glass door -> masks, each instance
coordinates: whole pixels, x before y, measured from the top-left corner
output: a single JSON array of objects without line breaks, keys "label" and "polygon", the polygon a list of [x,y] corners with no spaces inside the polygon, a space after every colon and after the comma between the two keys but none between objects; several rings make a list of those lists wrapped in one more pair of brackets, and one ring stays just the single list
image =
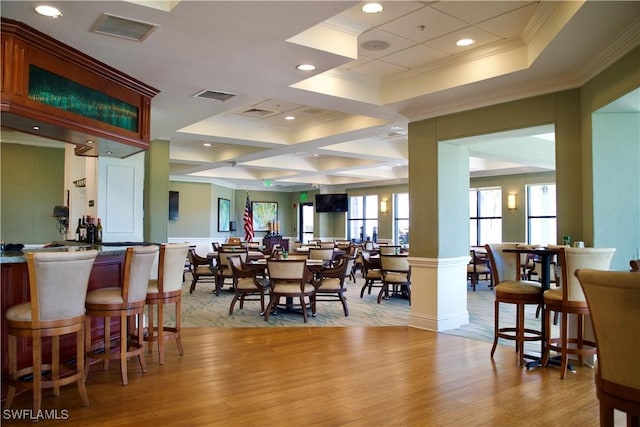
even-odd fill
[{"label": "glass door", "polygon": [[306,203],[300,203],[300,212],[299,237],[300,241],[304,244],[309,242],[309,240],[314,240],[314,207],[312,202],[308,202]]}]

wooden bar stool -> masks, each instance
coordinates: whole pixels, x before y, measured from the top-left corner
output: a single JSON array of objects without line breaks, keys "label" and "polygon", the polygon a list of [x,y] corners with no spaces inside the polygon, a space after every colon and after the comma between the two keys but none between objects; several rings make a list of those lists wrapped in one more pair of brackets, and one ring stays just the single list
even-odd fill
[{"label": "wooden bar stool", "polygon": [[[90,274],[97,254],[95,250],[72,252],[43,252],[26,254],[28,264],[30,301],[10,307],[6,313],[8,332],[9,385],[5,408],[10,408],[18,388],[33,390],[33,410],[36,415],[41,407],[42,388],[53,388],[56,396],[60,394],[60,386],[76,382],[84,407],[89,405],[88,395],[84,384],[84,364],[85,302]],[[74,366],[68,366],[61,378],[59,346],[60,336],[76,333],[76,361]],[[18,370],[17,361],[17,337],[31,338],[33,365]],[[42,338],[51,336],[51,363],[42,363],[43,351]],[[32,378],[30,382],[25,378]]]},{"label": "wooden bar stool", "polygon": [[[149,281],[146,298],[148,317],[148,332],[143,341],[149,341],[149,352],[152,353],[154,341],[158,343],[159,363],[164,365],[164,340],[175,338],[178,348],[179,354],[183,356],[183,350],[180,338],[181,312],[182,274],[184,261],[189,248],[188,244],[162,244],[160,248],[157,279]],[[175,321],[174,326],[164,326],[164,304],[175,304]],[[157,306],[157,323],[155,323],[154,306]]]},{"label": "wooden bar stool", "polygon": [[[86,360],[85,379],[88,374],[90,359],[98,359],[103,360],[104,369],[108,369],[110,359],[120,359],[122,384],[126,386],[128,382],[127,371],[127,361],[129,357],[137,356],[143,372],[147,372],[143,356],[143,327],[142,316],[144,312],[148,284],[151,270],[158,252],[158,246],[138,246],[127,248],[125,256],[122,282],[121,286],[103,288],[92,291],[87,294],[86,305],[86,348],[87,356]],[[91,317],[102,317],[104,321],[104,338],[101,345],[97,342],[97,348],[93,348],[90,337],[91,331]],[[120,321],[120,345],[111,349],[111,340],[110,325],[111,317],[118,317]],[[132,320],[131,327],[137,327],[137,332],[129,336],[128,331],[128,318]]]},{"label": "wooden bar stool", "polygon": [[[516,350],[519,354],[519,364],[524,365],[524,341],[542,341],[542,331],[526,328],[524,314],[526,304],[537,305],[542,303],[542,290],[540,284],[536,282],[521,280],[519,254],[503,253],[503,249],[516,249],[520,243],[494,243],[485,246],[490,262],[495,293],[494,312],[494,339],[490,357],[494,355],[499,338],[515,341]],[[516,304],[516,325],[500,326],[499,316],[501,303]]]},{"label": "wooden bar stool", "polygon": [[[596,355],[596,342],[587,339],[584,335],[585,317],[591,313],[578,279],[574,274],[576,270],[583,268],[602,270],[608,270],[616,248],[585,248],[561,247],[558,254],[558,261],[561,267],[560,287],[549,289],[544,292],[544,298],[546,322],[545,339],[545,350],[543,356],[543,366],[548,362],[551,350],[561,353],[561,379],[565,378],[568,366],[568,354],[577,356],[579,365],[583,365],[583,356]],[[560,337],[551,337],[551,311],[561,314]],[[576,337],[569,337],[569,326],[568,321],[569,315],[575,316],[577,322]]]}]

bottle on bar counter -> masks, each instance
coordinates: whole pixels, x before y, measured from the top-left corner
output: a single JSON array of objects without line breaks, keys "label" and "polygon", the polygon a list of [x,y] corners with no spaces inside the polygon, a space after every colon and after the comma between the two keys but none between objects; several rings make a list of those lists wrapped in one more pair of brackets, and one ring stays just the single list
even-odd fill
[{"label": "bottle on bar counter", "polygon": [[78,223],[77,227],[75,231],[75,240],[79,242],[81,241],[81,218],[78,218]]},{"label": "bottle on bar counter", "polygon": [[95,226],[93,218],[89,217],[88,216],[87,223],[88,221],[87,230],[87,242],[92,244],[96,242],[96,226]]},{"label": "bottle on bar counter", "polygon": [[80,241],[82,242],[86,242],[87,236],[87,227],[85,215],[84,217],[83,215],[81,220],[80,227]]},{"label": "bottle on bar counter", "polygon": [[96,242],[101,244],[102,240],[103,229],[100,218],[97,219],[96,234]]}]

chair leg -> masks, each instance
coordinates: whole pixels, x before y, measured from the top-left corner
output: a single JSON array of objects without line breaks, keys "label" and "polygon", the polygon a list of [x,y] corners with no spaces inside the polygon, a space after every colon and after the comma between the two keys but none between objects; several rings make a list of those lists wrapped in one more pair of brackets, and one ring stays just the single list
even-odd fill
[{"label": "chair leg", "polygon": [[[127,364],[127,355],[126,355],[128,347],[128,338],[127,317],[125,313],[122,313],[120,317],[120,367],[121,373],[122,385],[128,385]],[[105,347],[107,344],[105,342]]]},{"label": "chair leg", "polygon": [[137,322],[134,324],[134,328],[137,323],[137,331],[132,339],[134,342],[132,343],[137,351],[138,360],[143,373],[147,373],[146,365],[144,357],[144,342],[143,335],[144,331],[143,318],[142,312],[132,315],[132,321]]},{"label": "chair leg", "polygon": [[231,315],[233,314],[233,310],[235,305],[237,301],[239,296],[238,293],[235,293],[232,299],[229,310],[229,315]]},{"label": "chair leg", "polygon": [[78,390],[83,404],[83,406],[89,406],[89,401],[87,392],[84,381],[85,374],[84,371],[85,347],[84,338],[85,340],[85,323],[83,322],[81,329],[79,329],[76,335],[76,366],[78,378],[77,383]]},{"label": "chair leg", "polygon": [[41,408],[42,392],[42,339],[39,331],[34,331],[32,339],[33,372],[33,410],[36,415]]},{"label": "chair leg", "polygon": [[54,396],[60,396],[60,387],[59,383],[60,375],[60,343],[59,336],[55,336],[51,337],[51,345],[52,349],[51,360],[51,377],[54,385],[53,390]]},{"label": "chair leg", "polygon": [[[8,335],[8,353],[9,375],[11,380],[17,380],[17,337],[13,335]],[[16,386],[10,383],[8,387],[8,390],[6,398],[5,408],[10,408],[14,399],[16,390]]]},{"label": "chair leg", "polygon": [[561,379],[565,379],[567,369],[568,361],[568,355],[567,351],[568,341],[568,313],[563,310],[561,318],[561,375]]},{"label": "chair leg", "polygon": [[[547,308],[544,315],[545,317],[544,321],[545,323],[545,328],[544,332],[545,336],[544,351],[542,356],[542,360],[541,362],[542,366],[546,366],[548,362],[550,355],[551,333],[551,326],[549,322],[551,314],[551,310]],[[553,312],[556,314],[558,312]]]},{"label": "chair leg", "polygon": [[154,304],[147,304],[147,308],[148,328],[147,327],[149,343],[148,348],[148,352],[152,354],[153,348],[153,340],[156,335],[156,332],[154,328],[154,307],[153,309]]},{"label": "chair leg", "polygon": [[517,341],[516,339],[517,350],[519,353],[519,359],[520,365],[524,365],[524,331],[525,327],[524,322],[524,304],[517,304],[517,318],[518,316],[516,328]]},{"label": "chair leg", "polygon": [[304,299],[304,296],[300,296],[300,302],[302,310],[303,315],[304,323],[307,323],[308,321],[308,316],[306,307]]},{"label": "chair leg", "polygon": [[339,293],[339,297],[342,303],[345,315],[346,318],[349,314],[349,312],[346,299],[343,293]]},{"label": "chair leg", "polygon": [[495,351],[497,347],[498,340],[499,322],[499,302],[495,300],[494,305],[494,339],[490,355],[492,359],[493,358]]},{"label": "chair leg", "polygon": [[[159,301],[157,310],[158,314],[157,331],[158,350],[159,356],[159,364],[162,365],[164,364],[164,352],[165,348],[164,329],[164,305],[162,301]],[[143,339],[143,335],[138,334],[138,340],[142,343]],[[144,325],[140,325],[141,331]],[[142,318],[141,314],[139,318]],[[151,326],[151,323],[148,324]]]},{"label": "chair leg", "polygon": [[175,308],[176,330],[176,342],[178,349],[179,353],[181,356],[184,354],[183,347],[181,341],[181,301],[182,300],[178,299],[175,304]]},{"label": "chair leg", "polygon": [[[111,340],[110,336],[111,324],[111,317],[104,317],[104,353],[107,354],[110,352]],[[109,358],[105,358],[103,361],[103,369],[108,371],[110,362]],[[126,333],[124,336],[126,337]]]}]

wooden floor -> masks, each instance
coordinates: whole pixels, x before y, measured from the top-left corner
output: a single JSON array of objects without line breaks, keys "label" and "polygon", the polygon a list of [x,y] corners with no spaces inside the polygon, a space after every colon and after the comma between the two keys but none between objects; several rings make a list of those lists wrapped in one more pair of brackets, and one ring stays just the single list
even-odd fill
[{"label": "wooden floor", "polygon": [[[490,343],[403,327],[288,328],[190,328],[183,331],[184,356],[178,356],[174,343],[168,344],[165,365],[158,365],[156,356],[147,355],[147,373],[141,373],[136,359],[129,360],[129,386],[121,386],[117,362],[104,372],[101,365],[93,365],[86,383],[91,404],[83,408],[75,386],[65,386],[58,398],[49,389],[43,396],[43,409],[69,414],[65,421],[41,421],[39,425],[94,426],[351,426],[597,426],[599,417],[592,369],[584,367],[560,381],[558,368],[540,368],[529,370],[517,366],[513,348],[500,345],[493,360],[489,357]],[[13,409],[31,408],[31,394],[23,392],[14,402]],[[7,420],[7,412],[3,411],[2,425],[27,425],[31,422]]]}]

